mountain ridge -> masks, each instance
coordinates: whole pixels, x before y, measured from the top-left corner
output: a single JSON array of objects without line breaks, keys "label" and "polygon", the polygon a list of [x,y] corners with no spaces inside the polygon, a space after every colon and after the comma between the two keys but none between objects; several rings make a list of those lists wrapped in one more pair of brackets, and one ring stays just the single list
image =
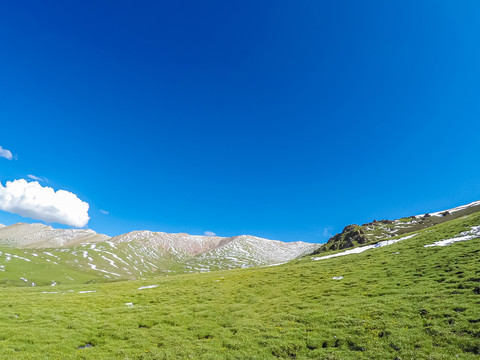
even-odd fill
[{"label": "mountain ridge", "polygon": [[361,245],[371,244],[389,239],[396,236],[427,228],[480,211],[480,201],[475,201],[470,203],[452,208],[435,212],[409,216],[393,220],[373,220],[373,222],[367,223],[360,225],[355,224],[347,225],[341,232],[336,234],[312,253],[314,255],[333,250],[339,250],[351,248]]},{"label": "mountain ridge", "polygon": [[103,241],[111,238],[106,235],[97,233],[90,229],[55,229],[51,226],[38,223],[29,224],[20,222],[9,226],[0,226],[0,245],[5,245],[15,247],[48,248],[55,247],[64,247],[73,246],[82,243],[86,243]]},{"label": "mountain ridge", "polygon": [[349,225],[344,228],[343,232],[335,235],[325,244],[320,244],[301,242],[287,242],[265,239],[249,235],[226,237],[157,232],[146,230],[138,230],[112,237],[97,233],[89,229],[58,229],[42,224],[31,224],[19,223],[7,226],[0,226],[0,282],[26,286],[85,282],[89,281],[98,282],[117,280],[130,280],[157,275],[167,275],[277,265],[307,256],[377,243],[430,227],[480,211],[480,200],[454,208],[429,214],[416,215],[394,220],[382,220],[360,225]]},{"label": "mountain ridge", "polygon": [[[113,237],[97,233],[88,229],[55,229],[48,225],[18,223],[10,226],[0,227],[0,270],[6,280],[18,283],[19,278],[22,285],[53,284],[77,280],[79,272],[88,277],[80,276],[91,281],[106,281],[136,278],[158,274],[163,275],[209,271],[272,265],[292,260],[310,253],[321,245],[301,242],[284,242],[247,235],[228,237],[164,233],[145,230],[135,231]],[[36,270],[47,267],[49,275],[45,278]]]},{"label": "mountain ridge", "polygon": [[[99,284],[98,277],[92,276],[98,269],[121,273],[123,263],[112,255],[136,256],[131,248],[141,256],[131,259],[139,271],[144,271],[150,260],[140,252],[144,248],[135,241],[116,243],[111,241],[55,250],[34,250],[37,256],[46,255],[51,262],[36,263],[35,271],[48,273],[43,281],[32,287],[33,278],[23,272],[35,260],[24,252],[32,254],[32,249],[9,249],[5,255],[11,258],[5,272],[0,268],[0,279],[9,274],[8,266],[18,265],[15,282],[2,282],[1,308],[5,310],[0,319],[3,331],[2,355],[7,358],[43,359],[47,353],[62,358],[90,358],[101,359],[126,358],[163,359],[188,358],[243,359],[247,358],[318,359],[478,359],[480,348],[478,340],[480,332],[480,272],[478,265],[480,250],[480,211],[405,235],[393,236],[388,240],[375,244],[318,257],[309,256],[275,267],[262,267],[167,277],[132,274],[132,281],[115,281]],[[67,274],[78,280],[61,279],[59,272],[51,273],[53,262],[65,261],[74,251],[94,266],[101,256],[115,260],[118,267],[92,269],[88,266],[80,272]],[[232,246],[248,239],[241,237],[226,244]]]}]

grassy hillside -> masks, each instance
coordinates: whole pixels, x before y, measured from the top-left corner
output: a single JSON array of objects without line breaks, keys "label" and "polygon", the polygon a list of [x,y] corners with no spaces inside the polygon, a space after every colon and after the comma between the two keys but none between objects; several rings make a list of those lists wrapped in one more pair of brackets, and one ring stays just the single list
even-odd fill
[{"label": "grassy hillside", "polygon": [[480,212],[480,203],[477,201],[472,203],[448,210],[442,211],[436,213],[413,216],[392,220],[382,220],[360,225],[353,224],[345,227],[342,232],[337,234],[329,239],[327,243],[324,244],[314,251],[313,254],[320,254],[329,251],[341,250],[392,238],[402,235],[418,231],[463,217],[472,214]]},{"label": "grassy hillside", "polygon": [[[436,241],[455,236],[475,225],[480,225],[480,213],[475,213],[419,231],[419,235],[395,244],[357,254],[317,261],[309,257],[280,266],[161,277],[124,282],[47,287],[2,287],[0,301],[0,352],[2,359],[272,359],[278,358],[325,359],[477,359],[480,355],[480,238],[443,247],[422,247]],[[138,289],[149,285],[159,285],[153,288]],[[332,277],[344,277],[336,281]]]},{"label": "grassy hillside", "polygon": [[[318,244],[295,242],[288,243],[264,239],[252,236],[237,236],[229,238],[198,236],[183,234],[154,233],[147,231],[132,232],[108,240],[79,244],[74,240],[58,235],[57,231],[64,232],[39,224],[17,224],[3,228],[4,233],[0,239],[0,283],[21,286],[29,286],[118,281],[123,280],[130,280],[158,275],[167,275],[225,270],[282,263],[309,253],[318,248]],[[50,248],[44,245],[65,243],[75,245]],[[18,227],[23,231],[18,237]],[[84,230],[71,230],[80,232]]]}]

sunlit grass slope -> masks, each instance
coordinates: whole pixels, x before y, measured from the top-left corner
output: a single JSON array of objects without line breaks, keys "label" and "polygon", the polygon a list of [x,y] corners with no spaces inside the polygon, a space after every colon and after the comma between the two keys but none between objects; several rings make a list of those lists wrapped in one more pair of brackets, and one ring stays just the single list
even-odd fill
[{"label": "sunlit grass slope", "polygon": [[[0,358],[5,359],[270,359],[278,358],[327,359],[479,359],[480,352],[480,238],[443,247],[422,247],[435,241],[452,237],[480,223],[480,214],[476,213],[420,231],[420,235],[391,245],[357,254],[313,262],[310,257],[280,266],[153,278],[142,280],[100,284],[47,287],[0,287]],[[147,285],[159,285],[154,288],[138,289]],[[343,275],[341,280],[331,279]]]}]

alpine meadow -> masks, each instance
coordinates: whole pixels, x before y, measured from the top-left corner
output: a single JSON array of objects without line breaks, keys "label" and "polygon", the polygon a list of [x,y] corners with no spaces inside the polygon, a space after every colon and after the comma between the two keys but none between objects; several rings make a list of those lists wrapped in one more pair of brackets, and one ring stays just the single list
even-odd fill
[{"label": "alpine meadow", "polygon": [[[357,251],[368,245],[356,245],[357,253],[342,255],[346,250],[316,250],[323,256],[307,255],[280,265],[199,273],[151,276],[128,281],[124,280],[111,281],[95,274],[93,270],[81,272],[59,256],[63,250],[45,248],[33,250],[3,248],[0,258],[3,278],[0,347],[3,358],[22,359],[183,359],[263,359],[286,358],[314,359],[476,359],[480,354],[480,205],[476,202],[455,212],[442,212],[437,223],[430,214],[410,218],[408,223],[426,223],[430,225],[423,229],[396,235],[390,234],[366,242],[373,246],[365,251]],[[21,266],[32,254],[49,252],[57,264],[37,263],[35,268]],[[26,278],[37,275],[39,284],[42,278],[57,279],[49,286],[32,286]],[[403,228],[406,220],[391,221],[390,232],[395,232],[394,225]],[[83,251],[85,245],[75,245],[72,249]],[[96,272],[106,271],[108,262]],[[386,241],[391,242],[382,246],[374,246]],[[118,259],[113,252],[109,259]],[[171,269],[180,269],[177,262]],[[20,281],[13,285],[13,277]]]}]

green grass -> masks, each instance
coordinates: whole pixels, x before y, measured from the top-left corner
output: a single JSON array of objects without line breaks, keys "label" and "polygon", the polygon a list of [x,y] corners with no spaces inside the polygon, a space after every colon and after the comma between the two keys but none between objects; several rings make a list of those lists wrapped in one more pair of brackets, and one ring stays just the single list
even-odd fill
[{"label": "green grass", "polygon": [[[118,281],[123,280],[131,280],[154,276],[206,272],[210,270],[214,271],[256,266],[260,264],[268,264],[270,260],[266,257],[256,256],[257,247],[253,244],[237,242],[232,254],[232,249],[221,247],[201,254],[195,255],[180,251],[176,252],[166,251],[160,246],[154,242],[132,241],[115,243],[108,241],[94,244],[82,244],[71,247],[61,248],[14,248],[4,245],[0,245],[0,284],[20,286],[34,286],[56,284],[65,284]],[[312,249],[317,246],[313,244]]]},{"label": "green grass", "polygon": [[[102,284],[64,285],[53,287],[2,287],[0,301],[0,354],[2,359],[276,359],[478,359],[480,355],[480,245],[480,238],[447,246],[423,248],[425,244],[451,237],[480,223],[480,214],[476,213],[420,231],[418,236],[392,245],[358,254],[312,262],[310,256],[282,266],[162,277]],[[157,288],[138,290],[141,285],[159,284]],[[333,276],[343,276],[343,280],[332,280]],[[91,347],[78,349],[88,343]],[[81,294],[85,290],[97,292]],[[59,293],[41,293],[54,290]]]},{"label": "green grass", "polygon": [[[131,280],[137,278],[161,274],[193,272],[197,265],[193,259],[179,257],[175,258],[166,254],[151,252],[144,253],[144,249],[140,244],[132,243],[120,243],[112,247],[109,242],[96,244],[93,251],[92,244],[80,245],[70,248],[57,248],[23,249],[0,246],[0,284],[14,285],[18,286],[49,285],[54,282],[58,284],[66,284],[100,282],[106,282],[114,280]],[[92,269],[91,263],[95,265],[97,269]]]},{"label": "green grass", "polygon": [[[33,281],[37,286],[51,285],[53,280],[57,283],[70,284],[103,281],[103,277],[92,271],[83,271],[78,268],[73,268],[66,263],[57,263],[55,258],[51,257],[36,257],[31,255],[31,253],[41,253],[41,250],[29,250],[0,247],[0,265],[4,266],[0,269],[0,285],[31,286]],[[6,254],[10,255],[8,261]],[[29,281],[23,281],[21,277]],[[31,261],[22,260],[27,258]]]}]

